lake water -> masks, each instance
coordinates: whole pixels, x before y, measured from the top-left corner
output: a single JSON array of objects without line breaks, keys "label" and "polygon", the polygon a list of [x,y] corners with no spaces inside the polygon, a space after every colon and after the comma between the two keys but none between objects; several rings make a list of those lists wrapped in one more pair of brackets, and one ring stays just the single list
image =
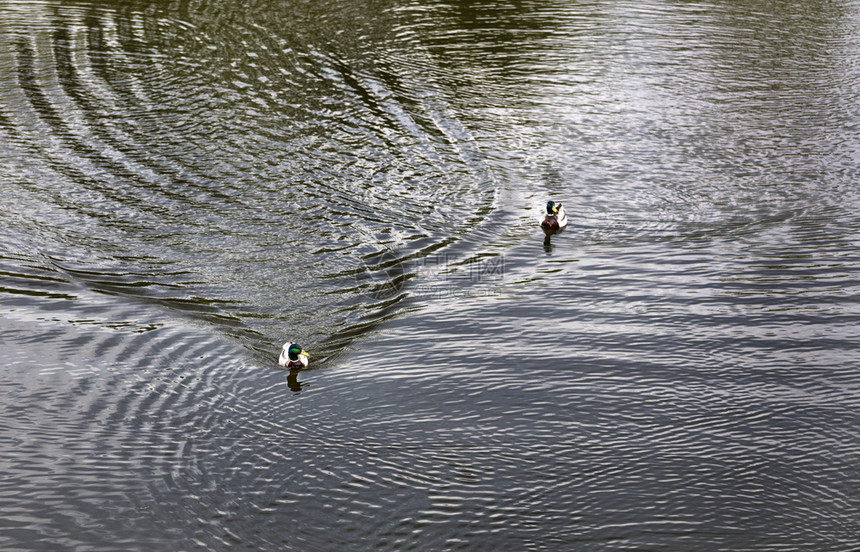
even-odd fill
[{"label": "lake water", "polygon": [[[0,3],[0,193],[0,547],[4,550],[511,550],[718,550],[853,551],[860,545],[860,2],[618,0],[481,2],[208,0],[71,2],[18,0]],[[536,222],[549,199],[563,202],[571,224],[547,241]],[[296,374],[276,366],[280,346],[294,339],[311,353],[311,368]]]}]

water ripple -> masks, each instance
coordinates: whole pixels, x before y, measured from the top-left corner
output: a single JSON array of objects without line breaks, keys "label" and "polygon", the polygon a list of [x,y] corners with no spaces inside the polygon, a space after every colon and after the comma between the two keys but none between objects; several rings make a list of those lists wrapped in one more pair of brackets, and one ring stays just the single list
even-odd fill
[{"label": "water ripple", "polygon": [[[300,34],[279,38],[238,12],[168,14],[38,4],[9,7],[5,28],[17,32],[6,53],[18,86],[6,88],[3,132],[11,138],[10,169],[18,174],[15,185],[28,202],[40,197],[40,216],[70,227],[66,234],[51,236],[52,262],[62,270],[67,256],[93,277],[77,279],[103,292],[118,292],[116,277],[109,284],[99,273],[106,261],[127,274],[147,274],[136,266],[148,256],[197,274],[197,280],[164,295],[167,303],[181,309],[191,296],[192,311],[214,304],[235,305],[234,290],[240,281],[261,313],[234,306],[228,318],[239,318],[255,334],[268,336],[252,348],[270,350],[273,332],[285,322],[318,339],[333,326],[346,329],[358,322],[345,306],[360,302],[363,289],[357,287],[344,304],[336,294],[316,294],[312,300],[290,291],[318,287],[317,275],[343,286],[337,275],[343,266],[364,272],[366,256],[396,249],[402,257],[420,254],[409,246],[417,237],[444,243],[453,222],[468,215],[467,231],[486,217],[474,216],[476,202],[487,206],[495,195],[472,148],[470,135],[439,96],[403,80],[377,74],[373,66],[303,41]],[[253,275],[264,266],[291,266],[289,277],[273,285],[270,275],[255,283]],[[150,299],[143,291],[161,285],[145,278],[122,285],[122,294]],[[342,315],[321,320],[300,313],[313,310],[325,296],[335,301],[323,311]],[[87,262],[87,251],[111,252],[113,258]],[[22,159],[34,159],[42,176],[33,179]],[[172,280],[176,271],[151,272],[153,280]],[[311,232],[317,255],[307,255],[304,237]],[[19,26],[38,13],[45,27]],[[58,196],[49,191],[62,183],[65,193]],[[244,220],[245,230],[237,233],[234,221]]]},{"label": "water ripple", "polygon": [[[799,5],[604,1],[453,4],[404,0],[377,3],[151,2],[60,3],[49,0],[0,4],[0,279],[2,460],[0,547],[96,550],[171,548],[292,550],[857,549],[858,273],[858,5],[814,1]],[[312,370],[289,373],[274,368],[277,349],[288,338],[298,339],[313,355]],[[548,198],[565,202],[571,222],[565,233],[546,241],[535,223]]]}]

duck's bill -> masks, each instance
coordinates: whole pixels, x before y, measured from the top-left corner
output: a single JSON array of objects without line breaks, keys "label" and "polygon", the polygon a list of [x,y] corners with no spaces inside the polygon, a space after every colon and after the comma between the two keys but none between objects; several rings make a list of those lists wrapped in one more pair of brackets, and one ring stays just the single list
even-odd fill
[{"label": "duck's bill", "polygon": [[304,355],[305,356],[310,357],[309,353],[305,352],[307,351],[302,350],[300,353],[300,355]]}]

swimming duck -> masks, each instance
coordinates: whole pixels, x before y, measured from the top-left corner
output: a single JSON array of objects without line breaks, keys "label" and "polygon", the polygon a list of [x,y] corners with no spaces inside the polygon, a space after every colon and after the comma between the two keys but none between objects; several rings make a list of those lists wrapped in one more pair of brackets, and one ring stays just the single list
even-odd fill
[{"label": "swimming duck", "polygon": [[295,370],[305,368],[308,366],[309,354],[303,350],[301,346],[292,342],[288,342],[283,345],[279,360],[279,364],[287,368]]},{"label": "swimming duck", "polygon": [[566,226],[568,222],[567,218],[561,203],[556,203],[553,201],[549,201],[546,206],[546,212],[540,220],[540,226],[548,235],[561,232]]}]

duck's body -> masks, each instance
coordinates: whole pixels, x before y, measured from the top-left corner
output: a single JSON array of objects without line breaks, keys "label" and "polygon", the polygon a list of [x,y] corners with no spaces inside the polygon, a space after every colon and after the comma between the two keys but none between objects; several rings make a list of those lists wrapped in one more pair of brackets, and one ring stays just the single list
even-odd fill
[{"label": "duck's body", "polygon": [[304,351],[298,344],[292,342],[288,342],[283,345],[278,364],[292,370],[297,370],[305,368],[308,366],[309,358],[309,354]]},{"label": "duck's body", "polygon": [[549,200],[546,207],[546,213],[540,218],[540,226],[548,235],[561,232],[566,227],[568,222],[565,212],[560,202],[559,204]]}]

